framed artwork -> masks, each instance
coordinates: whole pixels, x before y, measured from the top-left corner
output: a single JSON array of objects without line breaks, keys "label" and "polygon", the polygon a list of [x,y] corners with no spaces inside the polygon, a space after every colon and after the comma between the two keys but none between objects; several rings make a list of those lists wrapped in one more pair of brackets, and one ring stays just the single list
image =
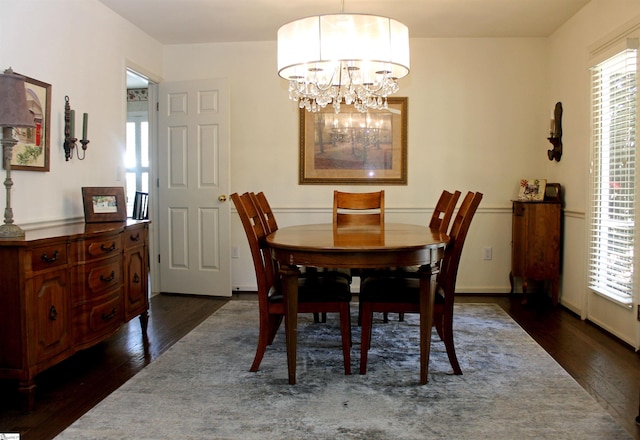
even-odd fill
[{"label": "framed artwork", "polygon": [[546,179],[521,179],[519,191],[518,200],[525,201],[540,201],[544,200],[546,184]]},{"label": "framed artwork", "polygon": [[50,128],[51,106],[51,85],[25,76],[25,90],[29,111],[34,114],[35,127],[23,128],[15,128],[15,136],[19,142],[14,146],[11,162],[11,170],[48,172],[50,168]]},{"label": "framed artwork", "polygon": [[83,204],[86,223],[125,221],[127,217],[124,187],[82,187]]},{"label": "framed artwork", "polygon": [[331,104],[317,112],[308,112],[303,108],[299,110],[299,184],[407,184],[407,135],[408,101],[406,97],[388,98],[388,109],[378,110],[370,110],[366,113],[359,112],[351,105],[342,105],[340,113],[335,113]]}]

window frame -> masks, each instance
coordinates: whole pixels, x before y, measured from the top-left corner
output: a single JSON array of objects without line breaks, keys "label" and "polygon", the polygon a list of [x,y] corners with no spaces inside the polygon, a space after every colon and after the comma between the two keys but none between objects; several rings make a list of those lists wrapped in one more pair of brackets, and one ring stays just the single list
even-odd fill
[{"label": "window frame", "polygon": [[[638,284],[638,251],[638,213],[637,188],[640,169],[637,144],[638,75],[638,40],[634,38],[624,39],[624,47],[617,47],[598,59],[591,68],[591,120],[592,126],[590,154],[589,201],[587,265],[587,281],[590,291],[629,309],[633,306],[635,288]],[[627,138],[633,146],[633,151],[625,159],[633,158],[632,170],[626,172],[624,183],[632,183],[631,187],[624,188],[612,179],[611,175],[615,173],[614,163],[616,151],[624,153],[617,157],[624,157],[625,141],[610,134],[623,135],[627,129]],[[622,108],[629,110],[625,113],[609,111],[605,114],[602,107],[607,103],[605,97],[624,97],[633,105]],[[625,93],[605,93],[604,83],[608,89],[615,85],[614,74],[620,75],[617,80],[626,79],[633,72],[632,85],[626,84]],[[627,255],[611,251],[616,242],[615,238],[620,238],[620,242],[626,246]],[[609,67],[615,63],[619,63],[620,69],[612,74],[602,75],[604,65]],[[630,242],[624,238],[623,225],[633,231]],[[624,286],[615,287],[619,276],[629,276]],[[624,207],[634,211],[625,220]],[[619,195],[629,199],[611,202]],[[604,209],[608,215],[604,217],[597,214]],[[625,162],[621,160],[619,169],[624,169]],[[607,76],[607,81],[600,80],[603,76]],[[613,212],[620,219],[614,219]],[[632,62],[629,68],[626,62]],[[607,253],[603,256],[603,247]],[[613,121],[614,130],[610,129]],[[615,232],[616,226],[620,233]],[[609,110],[613,107],[609,103]],[[615,258],[618,262],[612,263]]]}]

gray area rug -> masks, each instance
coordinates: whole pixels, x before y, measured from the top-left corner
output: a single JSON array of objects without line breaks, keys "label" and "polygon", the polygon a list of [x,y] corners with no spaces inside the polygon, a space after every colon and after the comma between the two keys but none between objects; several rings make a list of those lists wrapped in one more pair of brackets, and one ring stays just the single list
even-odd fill
[{"label": "gray area rug", "polygon": [[464,376],[453,376],[443,345],[434,331],[428,385],[419,386],[418,333],[418,316],[410,315],[401,323],[394,314],[387,325],[375,320],[367,375],[358,375],[360,328],[354,324],[352,359],[354,375],[344,376],[337,316],[330,315],[326,324],[314,324],[310,318],[301,314],[299,324],[297,385],[288,385],[283,328],[266,352],[259,373],[248,372],[254,353],[257,336],[257,302],[235,300],[228,303],[151,364],[59,435],[58,439],[491,439],[625,439],[631,438],[580,386],[496,304],[457,304],[454,326],[458,355]]}]

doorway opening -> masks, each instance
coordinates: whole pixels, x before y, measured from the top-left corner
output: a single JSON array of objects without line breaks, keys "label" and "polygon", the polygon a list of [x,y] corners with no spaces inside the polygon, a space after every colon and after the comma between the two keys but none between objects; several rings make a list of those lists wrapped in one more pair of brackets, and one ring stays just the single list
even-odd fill
[{"label": "doorway opening", "polygon": [[149,193],[150,171],[150,135],[149,112],[149,80],[131,69],[127,69],[127,111],[126,134],[125,169],[127,212],[128,217],[132,217],[134,200],[136,191]]}]

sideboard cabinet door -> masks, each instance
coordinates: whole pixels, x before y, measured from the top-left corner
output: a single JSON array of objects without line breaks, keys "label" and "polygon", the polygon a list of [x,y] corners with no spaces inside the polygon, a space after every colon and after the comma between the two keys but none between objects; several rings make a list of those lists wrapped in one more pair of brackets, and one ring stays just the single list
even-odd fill
[{"label": "sideboard cabinet door", "polygon": [[32,340],[36,342],[30,347],[35,350],[34,356],[37,364],[45,362],[70,349],[72,345],[70,302],[68,287],[68,273],[66,269],[62,269],[34,277],[32,283],[33,287],[32,298],[28,298],[28,302],[34,305],[34,315],[31,321],[33,334]]},{"label": "sideboard cabinet door", "polygon": [[513,277],[521,277],[523,293],[527,294],[528,280],[542,281],[547,280],[551,281],[553,303],[557,305],[559,288],[561,247],[561,202],[530,202],[514,201],[512,219],[512,257],[510,279],[512,293],[514,289]]},{"label": "sideboard cabinet door", "polygon": [[124,297],[125,301],[125,318],[129,320],[136,316],[140,316],[142,320],[146,319],[145,311],[148,309],[148,266],[149,262],[147,242],[147,224],[140,224],[135,227],[131,227],[126,230],[124,236],[124,259],[125,281],[124,285],[125,291]]}]

